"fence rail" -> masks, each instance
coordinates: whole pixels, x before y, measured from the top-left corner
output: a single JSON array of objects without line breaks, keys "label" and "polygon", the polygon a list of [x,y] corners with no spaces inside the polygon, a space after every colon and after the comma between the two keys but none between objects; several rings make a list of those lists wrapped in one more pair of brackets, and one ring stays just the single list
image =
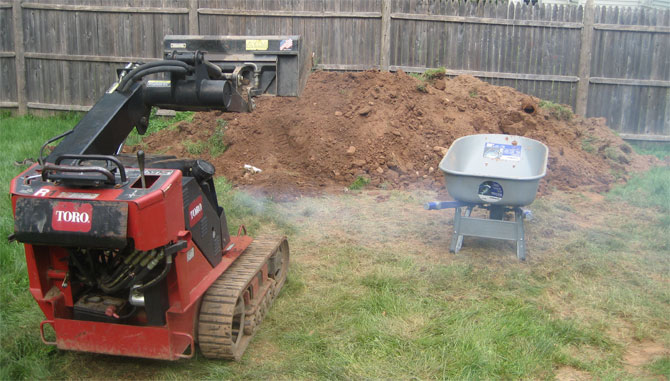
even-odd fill
[{"label": "fence rail", "polygon": [[115,78],[115,70],[122,62],[154,60],[162,54],[162,37],[168,34],[236,35],[299,34],[311,42],[318,65],[327,70],[365,70],[370,68],[419,72],[431,67],[445,67],[448,75],[472,75],[497,85],[509,86],[538,97],[571,106],[580,114],[607,118],[610,126],[628,139],[670,140],[670,10],[594,7],[590,0],[585,7],[563,5],[529,6],[524,4],[435,0],[124,0],[107,4],[98,0],[15,0],[0,2],[0,106],[24,112],[31,109],[50,110],[85,110],[93,104]]}]

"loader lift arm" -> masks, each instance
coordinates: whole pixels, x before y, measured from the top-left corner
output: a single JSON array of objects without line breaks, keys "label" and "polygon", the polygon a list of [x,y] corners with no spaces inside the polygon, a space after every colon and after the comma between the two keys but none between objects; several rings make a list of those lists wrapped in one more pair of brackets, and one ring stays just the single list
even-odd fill
[{"label": "loader lift arm", "polygon": [[[241,82],[235,75],[225,77],[220,67],[206,60],[206,54],[202,52],[192,52],[188,54],[181,54],[170,60],[164,60],[143,64],[130,64],[120,72],[119,79],[88,112],[69,135],[51,152],[45,161],[53,162],[62,154],[87,155],[112,155],[117,154],[121,145],[134,127],[141,134],[145,133],[148,126],[150,110],[153,105],[168,109],[204,111],[202,110],[218,110],[236,112],[252,111],[253,99],[244,99],[237,84]],[[144,76],[159,73],[170,73],[170,80],[145,80]]]}]

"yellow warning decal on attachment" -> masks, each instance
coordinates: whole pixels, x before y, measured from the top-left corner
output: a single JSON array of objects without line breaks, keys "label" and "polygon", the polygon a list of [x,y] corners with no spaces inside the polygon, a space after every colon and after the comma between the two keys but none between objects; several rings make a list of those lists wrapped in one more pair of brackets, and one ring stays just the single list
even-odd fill
[{"label": "yellow warning decal on attachment", "polygon": [[246,50],[267,50],[268,48],[268,40],[246,40]]}]

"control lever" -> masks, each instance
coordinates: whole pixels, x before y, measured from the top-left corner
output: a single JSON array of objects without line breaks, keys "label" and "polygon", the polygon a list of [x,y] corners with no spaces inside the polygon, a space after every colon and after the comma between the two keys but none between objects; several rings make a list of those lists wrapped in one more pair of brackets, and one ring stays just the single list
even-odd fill
[{"label": "control lever", "polygon": [[137,153],[138,166],[140,171],[140,175],[142,188],[146,188],[146,183],[144,171],[145,167],[145,154],[143,150],[139,150]]}]

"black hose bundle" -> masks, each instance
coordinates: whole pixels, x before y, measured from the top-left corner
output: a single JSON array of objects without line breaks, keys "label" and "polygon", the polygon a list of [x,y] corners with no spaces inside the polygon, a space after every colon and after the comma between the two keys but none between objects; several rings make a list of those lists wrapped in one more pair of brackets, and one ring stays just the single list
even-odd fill
[{"label": "black hose bundle", "polygon": [[172,256],[168,255],[165,260],[165,265],[163,269],[160,274],[153,279],[146,283],[139,286],[134,290],[142,291],[157,284],[166,277],[172,265]]},{"label": "black hose bundle", "polygon": [[[140,292],[155,285],[166,277],[171,268],[173,261],[172,254],[167,252],[163,249],[155,249],[153,250],[144,252],[136,250],[119,263],[111,274],[106,274],[100,277],[98,283],[98,287],[107,294],[112,294],[131,287],[138,285],[135,289]],[[160,262],[165,262],[162,271],[152,279],[144,283],[145,279]]]},{"label": "black hose bundle", "polygon": [[126,257],[111,276],[104,276],[100,278],[98,286],[101,290],[107,294],[112,294],[124,289],[129,288],[134,282],[139,281],[152,269],[147,266],[158,255],[162,255],[162,250],[157,250],[153,250],[144,252],[135,250],[133,253]]},{"label": "black hose bundle", "polygon": [[191,66],[179,60],[161,60],[140,65],[132,70],[122,78],[117,87],[118,91],[126,91],[129,87],[133,80],[138,80],[147,75],[164,72],[168,72],[186,74],[194,70],[193,66]]}]

